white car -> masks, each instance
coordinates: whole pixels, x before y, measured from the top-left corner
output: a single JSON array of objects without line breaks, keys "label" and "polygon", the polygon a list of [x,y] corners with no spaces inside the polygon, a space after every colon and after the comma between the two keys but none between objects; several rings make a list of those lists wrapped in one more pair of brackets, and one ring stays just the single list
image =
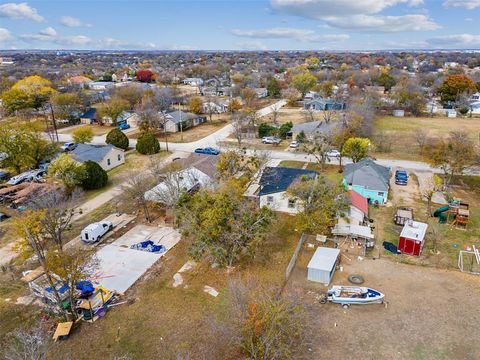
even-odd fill
[{"label": "white car", "polygon": [[61,150],[64,152],[66,152],[74,150],[77,146],[78,145],[72,142],[67,142],[61,146]]},{"label": "white car", "polygon": [[81,240],[87,243],[92,243],[96,242],[108,232],[113,229],[113,223],[110,221],[100,221],[102,222],[93,223],[84,228],[81,233]]},{"label": "white car", "polygon": [[267,136],[262,138],[262,143],[267,144],[273,144],[277,145],[281,143],[282,139],[279,138],[274,136]]},{"label": "white car", "polygon": [[341,154],[340,153],[338,150],[331,150],[327,152],[326,151],[326,156],[329,157],[340,157]]},{"label": "white car", "polygon": [[299,147],[300,145],[301,144],[297,141],[292,141],[289,146],[291,148],[295,148],[295,149]]}]

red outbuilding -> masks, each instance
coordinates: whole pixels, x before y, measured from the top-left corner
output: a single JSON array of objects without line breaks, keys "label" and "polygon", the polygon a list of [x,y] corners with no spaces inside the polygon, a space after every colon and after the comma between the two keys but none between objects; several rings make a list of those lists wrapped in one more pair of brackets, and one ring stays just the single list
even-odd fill
[{"label": "red outbuilding", "polygon": [[428,225],[425,223],[409,220],[405,224],[400,235],[398,249],[401,253],[411,255],[418,256],[421,254],[424,244],[424,240]]}]

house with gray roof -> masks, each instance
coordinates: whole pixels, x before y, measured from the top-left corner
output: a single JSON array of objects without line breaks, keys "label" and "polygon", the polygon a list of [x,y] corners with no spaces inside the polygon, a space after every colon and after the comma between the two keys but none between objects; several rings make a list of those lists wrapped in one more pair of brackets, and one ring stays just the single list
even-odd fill
[{"label": "house with gray roof", "polygon": [[313,110],[317,111],[334,110],[343,110],[347,107],[346,106],[345,102],[332,100],[333,99],[327,99],[320,97],[316,97],[316,98],[304,102],[304,110]]},{"label": "house with gray roof", "polygon": [[287,136],[292,139],[296,139],[299,134],[303,132],[308,140],[311,140],[317,136],[322,135],[326,136],[332,132],[335,128],[339,126],[340,123],[335,121],[327,123],[324,121],[313,121],[309,122],[298,124],[293,125]]},{"label": "house with gray roof", "polygon": [[259,206],[266,206],[276,211],[293,214],[297,214],[301,209],[301,205],[298,200],[289,196],[287,192],[290,186],[300,181],[307,180],[314,180],[318,175],[316,171],[295,168],[283,167],[266,167],[262,173],[259,181],[250,185],[245,194],[249,198],[258,200]]},{"label": "house with gray roof", "polygon": [[390,168],[380,165],[369,159],[364,159],[356,163],[345,165],[344,172],[343,185],[350,190],[353,190],[367,199],[371,203],[386,204],[388,197],[390,174]]},{"label": "house with gray roof", "polygon": [[176,132],[183,131],[203,123],[206,121],[206,117],[204,116],[182,111],[183,110],[174,110],[166,113],[166,120],[165,127],[167,132]]},{"label": "house with gray roof", "polygon": [[125,157],[124,150],[116,147],[110,144],[106,145],[78,144],[76,148],[70,153],[73,159],[78,162],[83,163],[88,160],[93,161],[97,163],[106,171],[110,170],[120,165],[125,163]]}]

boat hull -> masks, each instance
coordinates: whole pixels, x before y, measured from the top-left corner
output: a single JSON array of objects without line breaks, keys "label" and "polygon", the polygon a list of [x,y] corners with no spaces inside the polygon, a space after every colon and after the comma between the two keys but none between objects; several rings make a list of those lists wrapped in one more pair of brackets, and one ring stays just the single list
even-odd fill
[{"label": "boat hull", "polygon": [[336,303],[344,305],[357,305],[376,304],[384,302],[385,295],[377,290],[371,288],[365,287],[341,286],[337,285],[329,289],[327,293],[327,300],[333,303]]}]

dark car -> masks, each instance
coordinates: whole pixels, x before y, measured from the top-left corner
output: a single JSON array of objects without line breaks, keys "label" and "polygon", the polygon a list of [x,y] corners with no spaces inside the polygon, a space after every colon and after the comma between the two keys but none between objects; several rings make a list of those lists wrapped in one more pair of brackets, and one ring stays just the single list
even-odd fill
[{"label": "dark car", "polygon": [[400,185],[407,185],[408,181],[408,175],[406,171],[404,170],[397,170],[395,173],[395,184]]},{"label": "dark car", "polygon": [[9,217],[10,219],[10,216],[4,213],[0,213],[0,222],[7,220]]},{"label": "dark car", "polygon": [[9,173],[5,171],[1,170],[0,171],[0,181],[5,181],[9,179],[10,177]]},{"label": "dark car", "polygon": [[220,154],[220,150],[215,148],[209,147],[205,147],[207,148],[199,148],[195,149],[195,153],[211,155],[216,155]]}]

